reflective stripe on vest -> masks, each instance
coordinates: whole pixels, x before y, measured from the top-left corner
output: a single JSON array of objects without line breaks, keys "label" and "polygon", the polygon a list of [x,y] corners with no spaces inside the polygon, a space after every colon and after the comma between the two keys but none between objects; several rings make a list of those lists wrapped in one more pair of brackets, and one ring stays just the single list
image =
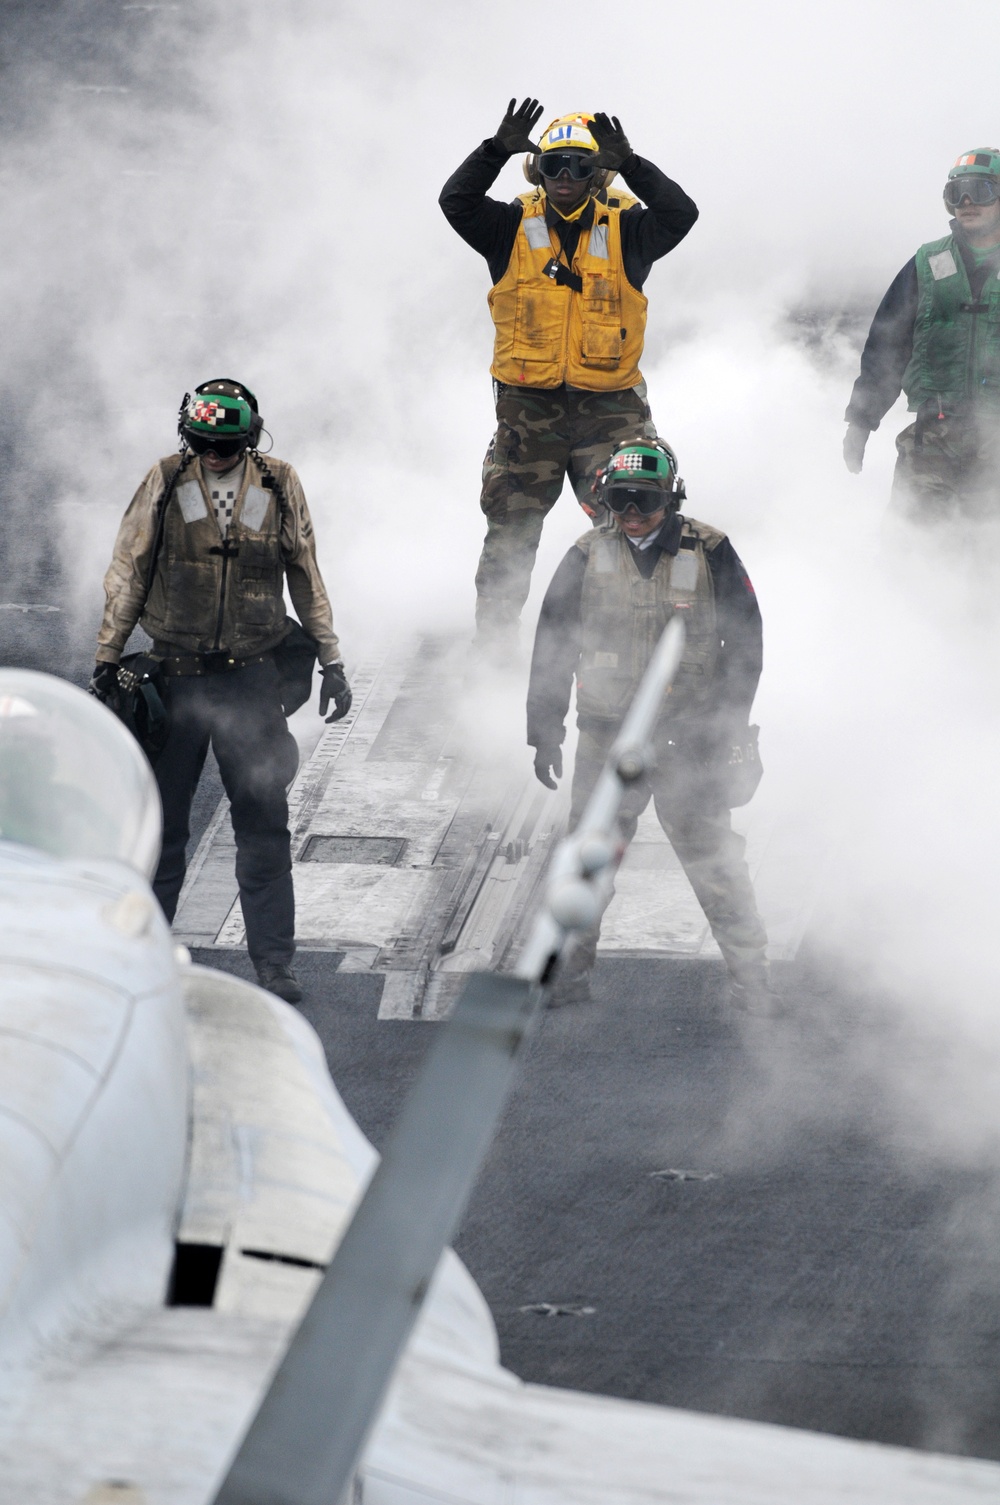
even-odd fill
[{"label": "reflective stripe on vest", "polygon": [[608,226],[601,224],[595,224],[591,229],[588,248],[588,254],[595,259],[608,259],[609,255],[608,242]]},{"label": "reflective stripe on vest", "polygon": [[505,273],[490,291],[489,303],[496,330],[492,375],[502,383],[551,388],[566,384],[584,389],[617,391],[636,386],[642,379],[638,363],[643,349],[647,300],[626,278],[621,251],[620,208],[594,201],[595,221],[587,237],[581,236],[570,269],[580,279],[581,291],[558,283],[543,270],[560,253],[545,219],[546,197],[540,193],[523,196],[524,212]]},{"label": "reflective stripe on vest", "polygon": [[533,250],[545,250],[551,254],[551,244],[549,231],[544,218],[533,217],[524,222],[524,230],[529,244]]},{"label": "reflective stripe on vest", "polygon": [[583,648],[578,672],[577,705],[580,715],[604,719],[619,719],[628,707],[667,621],[676,612],[682,614],[687,634],[683,659],[664,707],[672,719],[698,713],[707,700],[719,649],[713,582],[705,555],[705,543],[722,538],[716,531],[684,519],[680,547],[675,557],[661,551],[651,578],[642,578],[631,555],[633,547],[614,525],[592,531],[577,543],[587,554],[581,609]]},{"label": "reflective stripe on vest", "polygon": [[939,402],[953,412],[971,400],[1000,407],[1000,275],[991,269],[978,299],[974,299],[965,264],[953,236],[923,245],[916,254],[918,302],[914,325],[912,354],[901,382],[911,410],[918,410],[924,403]]}]

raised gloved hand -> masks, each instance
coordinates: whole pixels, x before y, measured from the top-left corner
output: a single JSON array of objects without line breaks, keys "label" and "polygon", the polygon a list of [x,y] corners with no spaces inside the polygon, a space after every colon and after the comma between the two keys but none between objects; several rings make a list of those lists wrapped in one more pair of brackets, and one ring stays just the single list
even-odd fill
[{"label": "raised gloved hand", "polygon": [[[323,666],[319,708],[319,713],[329,723],[335,722],[346,716],[351,708],[352,696],[346,676],[344,665],[340,660]],[[332,698],[336,710],[327,717],[327,712]]]},{"label": "raised gloved hand", "polygon": [[493,139],[499,147],[511,155],[521,152],[537,153],[541,148],[529,138],[537,123],[543,112],[543,108],[536,99],[527,98],[517,107],[516,98],[511,98],[505,116]]},{"label": "raised gloved hand", "polygon": [[626,136],[617,117],[611,117],[603,113],[598,113],[593,116],[589,129],[599,148],[595,162],[597,169],[618,170],[627,159],[633,155],[633,149]]},{"label": "raised gloved hand", "polygon": [[865,450],[870,430],[852,422],[848,427],[843,442],[843,453],[845,464],[849,472],[853,474],[859,474],[862,470]]},{"label": "raised gloved hand", "polygon": [[534,771],[539,781],[546,787],[553,790],[557,788],[556,780],[562,776],[563,767],[561,746],[554,743],[535,748]]},{"label": "raised gloved hand", "polygon": [[118,664],[100,661],[96,665],[91,679],[87,687],[88,692],[113,711],[117,711],[120,701],[120,692],[118,678]]}]

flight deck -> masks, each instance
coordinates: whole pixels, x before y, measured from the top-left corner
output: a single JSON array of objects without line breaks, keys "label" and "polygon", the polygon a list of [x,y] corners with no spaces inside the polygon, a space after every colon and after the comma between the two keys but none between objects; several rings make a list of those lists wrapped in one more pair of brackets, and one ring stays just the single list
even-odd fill
[{"label": "flight deck", "polygon": [[[528,748],[507,744],[484,752],[467,715],[471,662],[464,642],[423,636],[406,643],[387,642],[361,662],[352,674],[354,704],[346,720],[326,726],[311,748],[307,741],[290,796],[298,949],[341,952],[340,969],[383,976],[380,1018],[439,1020],[446,1017],[468,972],[511,969],[524,938],[554,844],[566,827],[571,752],[560,791],[551,794],[534,778]],[[719,958],[704,915],[650,805],[623,861],[602,929],[600,956],[606,959]],[[765,783],[749,806],[734,813],[736,826],[746,837],[749,866],[768,933],[772,960],[792,960],[805,930],[818,879],[816,847],[797,821],[777,816]],[[234,845],[224,798],[193,855],[174,926],[178,940],[191,947],[237,950],[246,944],[234,873]],[[488,678],[470,693],[489,694]]]}]

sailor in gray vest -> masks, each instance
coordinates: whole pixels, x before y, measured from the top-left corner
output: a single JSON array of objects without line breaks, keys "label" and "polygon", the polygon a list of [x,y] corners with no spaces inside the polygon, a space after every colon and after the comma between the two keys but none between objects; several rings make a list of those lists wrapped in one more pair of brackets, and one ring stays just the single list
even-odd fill
[{"label": "sailor in gray vest", "polygon": [[867,440],[903,390],[915,420],[898,435],[893,508],[919,522],[1000,516],[1000,150],[982,147],[962,154],[949,172],[943,195],[946,209],[954,215],[948,236],[921,246],[892,283],[876,312],[861,359],[861,369],[846,413],[845,462],[850,472],[860,473]]},{"label": "sailor in gray vest", "polygon": [[[656,769],[628,792],[619,817],[623,838],[629,842],[650,799],[711,926],[730,973],[730,999],[736,1007],[767,1015],[778,1011],[766,957],[767,940],[752,890],[741,837],[732,830],[730,807],[749,798],[748,789],[737,790],[731,762],[734,747],[756,749],[747,723],[762,667],[761,619],[753,587],[727,536],[679,513],[685,493],[673,451],[661,441],[622,444],[612,455],[595,488],[611,519],[580,538],[562,560],[544,598],[535,640],[527,704],[528,742],[535,750],[535,774],[550,789],[562,772],[562,744],[574,675],[576,679],[579,738],[572,788],[570,828],[577,823],[663,629],[673,613],[682,614],[687,634],[684,656],[654,735]],[[581,939],[555,989],[556,1003],[585,1000],[598,940],[596,932]]]},{"label": "sailor in gray vest", "polygon": [[319,713],[337,721],[350,710],[351,698],[326,591],[319,571],[312,523],[298,476],[290,464],[260,455],[256,445],[263,426],[254,395],[242,383],[217,378],[185,396],[180,413],[181,454],[162,459],[150,470],[123,517],[105,583],[106,602],[90,691],[115,710],[119,702],[118,660],[137,621],[153,640],[151,655],[159,660],[170,723],[165,744],[153,761],[163,809],[163,841],[153,888],[168,920],[173,920],[185,874],[191,805],[211,743],[227,793],[236,846],[236,872],[249,952],[261,985],[291,1003],[303,997],[291,965],[294,952],[294,901],[286,790],[297,768],[297,746],[286,725],[283,702],[289,699],[273,655],[297,629],[285,609],[284,584],[322,667]]}]

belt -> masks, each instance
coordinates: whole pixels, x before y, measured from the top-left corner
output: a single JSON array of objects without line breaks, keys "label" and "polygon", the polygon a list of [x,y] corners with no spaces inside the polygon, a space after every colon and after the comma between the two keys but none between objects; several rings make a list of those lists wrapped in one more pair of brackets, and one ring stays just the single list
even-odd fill
[{"label": "belt", "polygon": [[260,654],[243,658],[234,657],[224,650],[202,654],[184,655],[166,657],[160,660],[160,667],[163,674],[168,677],[203,676],[229,672],[262,662],[269,658],[271,654]]}]

